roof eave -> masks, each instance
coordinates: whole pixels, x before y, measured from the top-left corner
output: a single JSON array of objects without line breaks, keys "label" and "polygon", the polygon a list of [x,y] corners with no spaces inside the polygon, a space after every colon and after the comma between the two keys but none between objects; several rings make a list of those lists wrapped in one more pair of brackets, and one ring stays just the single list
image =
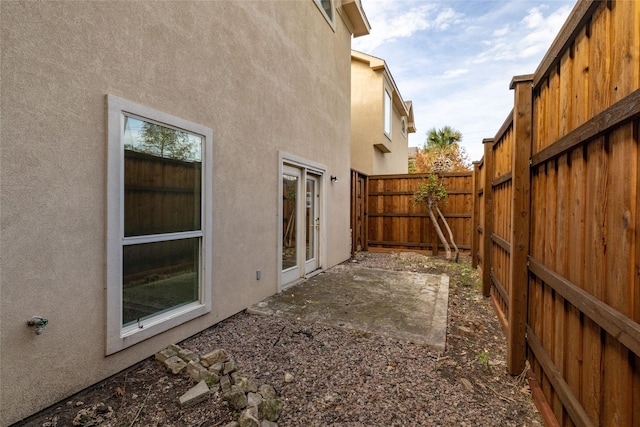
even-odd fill
[{"label": "roof eave", "polygon": [[353,36],[358,37],[370,34],[371,27],[361,4],[361,0],[342,0],[342,7],[353,27]]}]

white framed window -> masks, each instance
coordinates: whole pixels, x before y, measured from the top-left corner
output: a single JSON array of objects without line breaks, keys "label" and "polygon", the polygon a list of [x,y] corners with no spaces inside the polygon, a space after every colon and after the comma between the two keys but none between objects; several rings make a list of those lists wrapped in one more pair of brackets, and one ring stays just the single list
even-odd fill
[{"label": "white framed window", "polygon": [[392,131],[391,127],[392,119],[392,102],[391,95],[385,87],[384,94],[384,132],[390,139]]},{"label": "white framed window", "polygon": [[407,136],[407,126],[406,117],[403,116],[401,119],[401,131],[404,136]]},{"label": "white framed window", "polygon": [[333,4],[333,0],[312,0],[316,5],[334,31],[335,31],[335,16]]},{"label": "white framed window", "polygon": [[132,102],[112,95],[107,95],[108,121],[107,236],[107,354],[114,353],[211,311],[212,205],[212,130],[208,128]]}]

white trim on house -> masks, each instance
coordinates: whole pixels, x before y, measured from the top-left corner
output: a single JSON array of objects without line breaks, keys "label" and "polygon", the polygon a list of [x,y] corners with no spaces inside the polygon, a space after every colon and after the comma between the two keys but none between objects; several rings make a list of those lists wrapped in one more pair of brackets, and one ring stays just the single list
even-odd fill
[{"label": "white trim on house", "polygon": [[[213,138],[211,129],[136,103],[107,94],[108,126],[107,139],[108,153],[107,178],[107,227],[106,232],[107,258],[106,299],[107,303],[106,318],[106,355],[112,354],[209,312],[212,308],[212,263],[213,243],[212,239],[213,193]],[[161,125],[202,136],[201,219],[201,228],[197,231],[129,237],[124,237],[124,115],[136,116]],[[158,314],[145,320],[143,324],[123,327],[122,318],[123,245],[179,239],[184,238],[200,238],[199,253],[199,300]]]}]

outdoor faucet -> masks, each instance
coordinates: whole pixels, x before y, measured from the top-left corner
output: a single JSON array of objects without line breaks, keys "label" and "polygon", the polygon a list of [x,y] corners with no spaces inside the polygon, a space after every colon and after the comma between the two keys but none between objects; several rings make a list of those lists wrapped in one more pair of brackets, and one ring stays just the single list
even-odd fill
[{"label": "outdoor faucet", "polygon": [[36,335],[41,335],[44,329],[44,328],[48,323],[48,319],[44,318],[40,316],[33,316],[32,318],[27,321],[27,325],[30,326],[34,326],[36,327],[35,331]]}]

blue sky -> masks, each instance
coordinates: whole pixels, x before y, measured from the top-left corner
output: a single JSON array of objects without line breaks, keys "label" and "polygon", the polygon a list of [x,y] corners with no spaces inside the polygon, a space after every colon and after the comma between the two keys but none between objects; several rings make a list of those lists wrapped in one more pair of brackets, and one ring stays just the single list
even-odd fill
[{"label": "blue sky", "polygon": [[385,60],[404,100],[413,100],[416,133],[410,134],[409,146],[423,146],[428,128],[450,126],[460,131],[463,136],[461,143],[472,160],[479,160],[483,154],[482,139],[494,137],[513,106],[513,93],[508,87],[514,75],[533,74],[575,4],[576,0],[551,0],[541,1],[519,0],[432,0],[362,0],[362,5],[372,27],[370,35],[353,39],[352,48]]}]

